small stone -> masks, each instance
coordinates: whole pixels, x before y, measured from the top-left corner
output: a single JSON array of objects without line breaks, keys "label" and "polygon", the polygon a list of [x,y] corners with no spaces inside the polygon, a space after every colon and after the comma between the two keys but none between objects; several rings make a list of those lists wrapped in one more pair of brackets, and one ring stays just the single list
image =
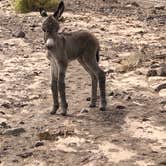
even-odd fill
[{"label": "small stone", "polygon": [[16,163],[20,162],[16,159],[13,159],[12,162]]},{"label": "small stone", "polygon": [[164,10],[165,8],[165,6],[160,4],[157,4],[155,7],[154,5],[155,9],[160,10]]},{"label": "small stone", "polygon": [[110,69],[106,71],[107,74],[114,73],[114,70],[112,69]]},{"label": "small stone", "polygon": [[24,32],[21,30],[17,30],[17,31],[13,33],[13,37],[20,38],[24,38],[25,36],[25,32]]},{"label": "small stone", "polygon": [[107,95],[110,96],[114,96],[115,95],[113,91],[112,91]]},{"label": "small stone", "polygon": [[160,110],[161,113],[166,113],[166,110]]},{"label": "small stone", "polygon": [[0,106],[2,106],[8,109],[11,108],[11,104],[6,102],[5,102]]},{"label": "small stone", "polygon": [[157,76],[157,71],[155,70],[149,70],[147,73],[148,78],[149,77],[153,76]]},{"label": "small stone", "polygon": [[12,128],[14,129],[9,129],[4,132],[3,131],[3,135],[11,135],[16,136],[20,135],[20,134],[25,132],[25,129],[23,128]]},{"label": "small stone", "polygon": [[88,113],[90,111],[88,109],[84,108],[82,109],[81,109],[80,113]]},{"label": "small stone", "polygon": [[161,150],[166,150],[166,146],[162,146],[164,147],[161,147]]},{"label": "small stone", "polygon": [[166,161],[161,161],[159,164],[159,166],[166,166]]},{"label": "small stone", "polygon": [[22,124],[22,125],[26,123],[22,121],[18,123],[21,124]]},{"label": "small stone", "polygon": [[1,124],[0,122],[0,127],[4,128],[8,129],[6,128],[11,128],[11,126],[7,125],[7,123],[6,122],[2,122]]},{"label": "small stone", "polygon": [[31,152],[26,152],[16,155],[19,156],[23,158],[27,158],[33,155],[33,153]]},{"label": "small stone", "polygon": [[166,100],[164,100],[159,103],[165,105],[166,105]]},{"label": "small stone", "polygon": [[161,67],[160,66],[159,64],[152,64],[151,67],[152,69],[157,68]]},{"label": "small stone", "polygon": [[147,121],[151,121],[147,118],[145,117],[141,120],[145,122]]},{"label": "small stone", "polygon": [[91,97],[87,97],[86,101],[87,99],[87,101],[91,101]]},{"label": "small stone", "polygon": [[126,107],[122,105],[118,105],[117,104],[116,109],[125,109]]},{"label": "small stone", "polygon": [[5,115],[5,112],[1,111],[0,110],[0,114]]},{"label": "small stone", "polygon": [[36,142],[35,147],[43,146],[44,144],[45,143],[41,141],[37,141],[39,142]]},{"label": "small stone", "polygon": [[139,4],[136,2],[132,2],[131,5],[137,7],[139,7]]},{"label": "small stone", "polygon": [[102,31],[106,31],[107,30],[103,27],[99,29]]},{"label": "small stone", "polygon": [[0,116],[0,125],[4,122],[8,121],[7,120],[6,118],[1,118]]},{"label": "small stone", "polygon": [[130,95],[126,95],[124,98],[124,100],[128,100],[127,101],[131,100],[131,96]]},{"label": "small stone", "polygon": [[25,55],[22,57],[26,58],[29,58],[29,55]]}]

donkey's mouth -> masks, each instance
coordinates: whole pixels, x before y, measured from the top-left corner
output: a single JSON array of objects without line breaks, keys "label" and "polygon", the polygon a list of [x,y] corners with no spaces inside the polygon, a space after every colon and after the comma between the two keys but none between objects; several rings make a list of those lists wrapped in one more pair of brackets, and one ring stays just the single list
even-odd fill
[{"label": "donkey's mouth", "polygon": [[52,38],[48,38],[45,45],[47,49],[52,49],[53,48],[55,44],[53,39]]}]

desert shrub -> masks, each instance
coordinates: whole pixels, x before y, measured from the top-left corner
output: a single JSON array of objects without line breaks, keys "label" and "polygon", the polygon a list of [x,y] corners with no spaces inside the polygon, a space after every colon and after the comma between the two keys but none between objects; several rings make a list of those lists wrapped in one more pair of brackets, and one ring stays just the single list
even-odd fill
[{"label": "desert shrub", "polygon": [[21,13],[27,13],[25,12],[35,11],[42,7],[43,8],[48,10],[52,10],[56,8],[56,7],[59,2],[59,0],[12,0],[12,6],[13,6],[15,11]]},{"label": "desert shrub", "polygon": [[152,58],[151,56],[147,54],[146,50],[146,46],[144,46],[142,47],[135,52],[135,54],[133,54],[124,58],[121,62],[122,68],[121,70],[124,72],[130,71],[133,70],[138,67],[144,62],[147,60]]}]

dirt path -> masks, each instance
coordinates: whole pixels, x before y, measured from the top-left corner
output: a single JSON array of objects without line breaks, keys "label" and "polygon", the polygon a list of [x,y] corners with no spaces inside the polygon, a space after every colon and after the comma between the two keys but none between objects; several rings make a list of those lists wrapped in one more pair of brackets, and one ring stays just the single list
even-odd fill
[{"label": "dirt path", "polygon": [[[72,62],[68,70],[66,80],[66,87],[69,106],[68,117],[63,117],[59,115],[52,116],[48,113],[51,109],[52,101],[50,86],[49,62],[46,58],[43,43],[43,35],[41,29],[42,18],[40,18],[38,13],[32,13],[24,15],[15,15],[8,6],[6,1],[3,0],[0,6],[2,10],[0,12],[1,16],[0,27],[0,166],[20,165],[61,166],[80,165],[87,166],[166,166],[166,94],[165,88],[158,93],[154,91],[155,87],[162,83],[166,82],[166,77],[157,76],[155,77],[147,77],[146,74],[150,67],[158,64],[159,67],[165,63],[165,58],[148,60],[134,70],[122,73],[118,71],[124,67],[120,64],[120,60],[129,55],[137,55],[139,48],[146,44],[147,48],[147,55],[151,54],[158,55],[165,55],[166,49],[165,40],[166,42],[166,24],[160,24],[154,20],[148,21],[142,21],[133,16],[127,17],[112,15],[103,15],[90,12],[82,13],[64,12],[65,21],[61,28],[66,31],[82,29],[90,30],[97,36],[101,44],[101,58],[100,65],[107,73],[107,90],[108,110],[105,112],[100,112],[98,108],[90,109],[86,112],[81,112],[82,108],[86,108],[89,102],[85,99],[90,96],[90,77],[76,61]],[[21,25],[27,36],[23,39],[12,37],[12,33]],[[15,131],[16,136],[10,133],[13,128],[19,129],[19,132]]]}]

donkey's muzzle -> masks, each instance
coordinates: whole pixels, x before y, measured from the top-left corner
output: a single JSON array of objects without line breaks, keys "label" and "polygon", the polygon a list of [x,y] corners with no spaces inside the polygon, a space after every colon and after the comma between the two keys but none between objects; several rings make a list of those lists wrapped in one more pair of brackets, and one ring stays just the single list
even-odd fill
[{"label": "donkey's muzzle", "polygon": [[55,44],[53,39],[52,38],[48,38],[46,41],[46,44],[45,45],[47,49],[49,49],[53,48]]}]

